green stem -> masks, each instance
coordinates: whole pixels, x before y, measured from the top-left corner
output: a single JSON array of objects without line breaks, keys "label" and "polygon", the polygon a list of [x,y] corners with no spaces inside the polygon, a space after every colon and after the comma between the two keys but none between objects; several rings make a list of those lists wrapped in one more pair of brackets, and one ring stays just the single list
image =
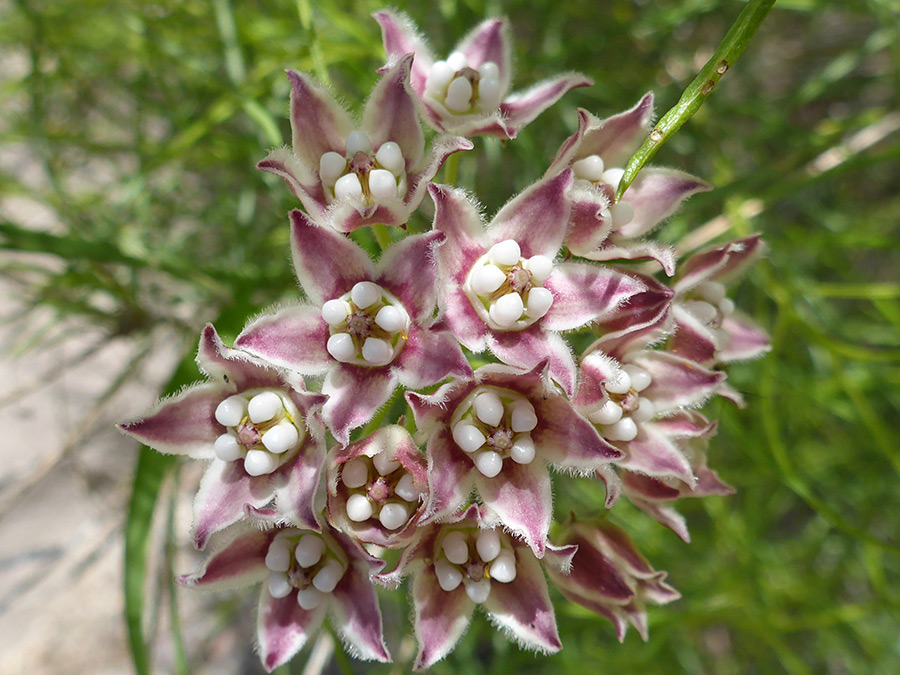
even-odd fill
[{"label": "green stem", "polygon": [[617,202],[640,171],[658,151],[699,109],[715,88],[722,77],[734,64],[745,49],[774,4],[776,0],[751,0],[740,14],[714,54],[687,88],[676,105],[661,118],[649,136],[629,161],[617,190],[616,197]]},{"label": "green stem", "polygon": [[446,184],[455,186],[458,178],[459,153],[453,153],[446,161],[444,165],[444,181]]},{"label": "green stem", "polygon": [[372,227],[372,231],[378,245],[382,252],[386,251],[392,243],[390,235],[386,226],[382,224],[377,224]]}]

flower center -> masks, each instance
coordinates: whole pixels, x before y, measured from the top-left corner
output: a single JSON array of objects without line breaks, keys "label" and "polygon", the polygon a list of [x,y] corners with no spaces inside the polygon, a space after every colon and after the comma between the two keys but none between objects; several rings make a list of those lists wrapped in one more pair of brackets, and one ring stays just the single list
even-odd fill
[{"label": "flower center", "polygon": [[392,141],[384,142],[374,154],[371,141],[362,131],[354,130],[348,135],[345,145],[345,155],[330,150],[320,157],[319,176],[322,182],[326,202],[350,200],[367,206],[405,197],[407,190],[406,163],[399,145]]},{"label": "flower center", "polygon": [[538,422],[534,407],[524,396],[512,391],[484,385],[475,389],[458,407],[451,420],[452,435],[456,444],[470,456],[477,469],[487,477],[492,478],[502,470],[504,459],[509,458],[520,464],[529,464],[535,459],[536,449],[530,434],[536,427]]},{"label": "flower center", "polygon": [[494,530],[484,530],[478,531],[454,529],[446,533],[438,545],[434,559],[434,567],[438,582],[442,589],[447,592],[453,591],[462,583],[469,598],[474,602],[479,604],[485,602],[490,594],[492,580],[501,583],[509,583],[516,578],[516,554],[508,538]]},{"label": "flower center", "polygon": [[326,345],[327,352],[338,361],[372,367],[384,366],[392,362],[404,347],[410,320],[408,314],[398,299],[380,286],[367,280],[356,284],[349,293],[326,302],[322,307],[322,316],[330,328],[330,336]]},{"label": "flower center", "polygon": [[624,169],[618,167],[606,168],[602,159],[599,155],[591,155],[571,163],[575,179],[589,182],[602,191],[608,198],[610,205],[604,215],[611,223],[611,229],[615,231],[631,222],[634,216],[634,209],[631,203],[625,201],[615,202],[616,191],[624,174]]},{"label": "flower center", "polygon": [[490,111],[499,107],[503,93],[499,79],[499,69],[496,63],[488,61],[481,65],[477,70],[470,67],[464,55],[459,52],[454,52],[444,61],[436,61],[428,72],[426,83],[425,98],[440,104],[452,113],[461,114]]},{"label": "flower center", "polygon": [[350,492],[346,502],[347,516],[351,521],[361,523],[374,518],[385,528],[390,531],[398,530],[408,522],[417,509],[423,490],[415,484],[412,474],[405,470],[399,462],[391,458],[387,452],[382,452],[371,458],[361,455],[353,458],[344,463],[341,468],[341,481]]},{"label": "flower center", "polygon": [[217,422],[225,427],[226,431],[215,440],[214,448],[217,458],[226,462],[242,460],[245,471],[252,477],[272,473],[286,462],[300,446],[305,436],[302,418],[294,403],[285,392],[274,389],[252,389],[227,397],[216,407],[215,416]]},{"label": "flower center", "polygon": [[542,255],[536,255],[526,259],[522,257],[518,243],[510,239],[495,244],[473,266],[468,275],[465,285],[465,291],[477,313],[490,327],[499,330],[523,330],[546,315],[554,300],[552,293],[542,285],[552,272],[553,264],[551,259]]},{"label": "flower center", "polygon": [[269,547],[264,563],[269,570],[268,589],[272,598],[284,598],[296,588],[297,594],[297,601],[301,608],[308,610],[318,607],[335,588],[346,572],[347,565],[342,553],[331,549],[321,535],[313,532],[303,532],[292,530],[286,530],[275,537]]},{"label": "flower center", "polygon": [[604,403],[588,415],[589,420],[600,427],[599,431],[607,440],[627,442],[633,440],[638,434],[638,424],[652,419],[656,414],[656,407],[650,399],[638,395],[651,384],[652,378],[647,370],[631,364],[626,364],[603,382],[608,397]]}]

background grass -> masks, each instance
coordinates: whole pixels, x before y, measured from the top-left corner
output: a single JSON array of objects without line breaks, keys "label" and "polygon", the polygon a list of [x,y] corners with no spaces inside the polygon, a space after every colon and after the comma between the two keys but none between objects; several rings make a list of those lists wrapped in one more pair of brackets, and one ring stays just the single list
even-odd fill
[{"label": "background grass", "polygon": [[[685,597],[671,606],[651,611],[649,644],[632,634],[619,646],[610,625],[572,604],[556,602],[564,652],[550,659],[520,652],[480,618],[437,673],[580,672],[589,664],[606,673],[899,673],[900,469],[900,281],[897,273],[900,212],[900,41],[897,2],[781,0],[703,108],[653,160],[707,178],[718,189],[692,199],[660,232],[667,242],[717,240],[763,231],[771,252],[739,287],[736,300],[772,332],[773,350],[764,360],[731,368],[731,381],[748,396],[746,411],[716,401],[708,409],[722,424],[710,448],[711,462],[739,493],[680,505],[694,536],[690,546],[625,504],[612,514]],[[146,340],[151,331],[168,331],[190,360],[199,328],[210,319],[231,339],[251,314],[297,293],[289,263],[286,212],[296,204],[282,184],[252,168],[268,149],[288,139],[286,66],[313,72],[358,111],[384,58],[372,2],[205,1],[18,0],[0,5],[2,63],[0,149],[24,151],[40,176],[5,157],[0,164],[0,270],[27,306],[56,308],[54,321],[22,337],[14,353],[66,338],[57,325],[98,325],[110,336]],[[518,88],[562,70],[582,70],[597,83],[568,95],[508,145],[483,140],[460,163],[460,184],[475,191],[490,212],[543,173],[563,139],[574,130],[577,105],[604,117],[630,106],[647,90],[654,89],[660,114],[672,106],[731,26],[743,4],[698,0],[537,3],[440,0],[437,11],[417,3],[402,3],[441,54],[485,15],[505,14],[513,20]],[[581,481],[557,480],[557,511],[601,512],[603,492]],[[166,467],[143,459],[132,506],[149,517]],[[389,643],[395,647],[408,630],[404,595],[384,594]],[[187,643],[184,658],[159,668],[189,670],[205,660],[204,643]],[[130,585],[132,627],[140,634],[142,577]],[[53,226],[38,227],[21,216],[23,205],[49,214]],[[134,570],[148,541],[132,532],[129,559]],[[336,668],[356,672],[402,671],[338,660]],[[196,372],[184,365],[173,375],[172,388],[194,379]],[[220,609],[227,614],[247,606],[233,603]],[[150,663],[158,642],[142,658]],[[300,672],[306,652],[292,666]]]}]

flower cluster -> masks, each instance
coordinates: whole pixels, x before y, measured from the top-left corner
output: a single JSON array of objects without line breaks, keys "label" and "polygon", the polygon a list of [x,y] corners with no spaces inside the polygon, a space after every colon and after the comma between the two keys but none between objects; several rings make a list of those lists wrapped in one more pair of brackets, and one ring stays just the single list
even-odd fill
[{"label": "flower cluster", "polygon": [[[290,212],[292,261],[304,298],[254,318],[228,348],[210,324],[202,332],[197,363],[208,377],[119,428],[156,450],[210,461],[194,503],[193,541],[201,549],[214,540],[214,554],[182,584],[213,588],[261,582],[257,640],[263,664],[270,671],[294,656],[327,614],[355,657],[389,662],[375,586],[394,588],[409,574],[418,652],[414,667],[425,669],[452,650],[478,606],[522,646],[548,653],[561,649],[547,578],[568,599],[612,620],[621,640],[629,623],[646,639],[648,603],[663,604],[679,597],[621,530],[605,519],[554,521],[551,468],[603,486],[609,508],[621,495],[687,540],[687,528],[672,504],[682,497],[731,493],[706,462],[706,448],[717,427],[697,409],[716,394],[741,403],[739,393],[726,384],[725,364],[764,353],[768,338],[727,298],[727,284],[764,250],[757,235],[699,252],[677,266],[674,248],[643,238],[692,194],[711,188],[698,178],[670,169],[646,168],[618,201],[614,198],[627,159],[649,130],[653,105],[650,93],[628,111],[601,121],[586,111],[541,180],[524,188],[486,224],[473,197],[457,187],[432,182],[447,157],[474,148],[468,137],[486,134],[512,140],[527,123],[571,89],[591,83],[579,74],[565,74],[513,95],[507,22],[493,18],[476,27],[445,60],[436,60],[406,17],[383,11],[376,13],[388,58],[358,124],[315,79],[290,70],[293,143],[260,161],[259,168],[284,178],[304,209]],[[347,234],[373,225],[404,228],[376,261]],[[435,207],[430,230],[406,234],[406,224],[428,192]],[[567,334],[574,331],[590,345],[578,354]],[[397,550],[395,569],[385,572],[385,550]],[[436,131],[428,140],[422,122]]]}]

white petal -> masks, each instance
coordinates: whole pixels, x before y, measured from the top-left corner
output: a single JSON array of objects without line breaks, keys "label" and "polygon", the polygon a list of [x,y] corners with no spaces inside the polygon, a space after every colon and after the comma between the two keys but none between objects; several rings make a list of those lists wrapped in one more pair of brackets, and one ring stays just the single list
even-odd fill
[{"label": "white petal", "polygon": [[453,591],[458,587],[462,580],[462,575],[459,569],[449,563],[445,560],[437,560],[434,564],[435,574],[439,584],[442,589],[447,592]]},{"label": "white petal", "polygon": [[377,200],[382,202],[391,199],[395,199],[398,195],[398,189],[396,177],[390,171],[383,169],[374,169],[369,174],[369,190],[371,195]]},{"label": "white petal", "polygon": [[214,450],[217,457],[221,460],[227,462],[234,461],[242,457],[244,453],[244,447],[238,442],[236,437],[230,434],[223,434],[217,438],[214,444]]},{"label": "white petal", "polygon": [[342,176],[347,169],[347,162],[345,157],[336,152],[331,151],[323,154],[320,159],[319,175],[323,184],[330,187]]},{"label": "white petal", "polygon": [[499,535],[496,530],[484,530],[478,533],[476,540],[476,549],[482,561],[489,562],[495,559],[500,552],[501,546]]},{"label": "white petal", "polygon": [[447,61],[448,65],[455,71],[461,70],[468,65],[466,57],[462,52],[454,51],[448,56]]},{"label": "white petal", "polygon": [[368,466],[366,461],[362,456],[357,456],[344,463],[341,472],[341,481],[349,488],[357,488],[366,484],[368,480]]},{"label": "white petal", "polygon": [[417,502],[421,493],[415,486],[414,477],[409,473],[405,473],[397,483],[394,489],[395,495],[408,502]]},{"label": "white petal", "polygon": [[515,553],[508,549],[501,552],[491,566],[489,570],[491,579],[503,583],[511,583],[516,577]]},{"label": "white petal", "polygon": [[538,285],[542,284],[549,276],[552,271],[553,266],[553,262],[549,257],[542,255],[535,255],[528,259],[525,264],[526,269],[531,273],[531,279],[534,284]]},{"label": "white petal", "polygon": [[272,473],[279,465],[278,459],[269,452],[262,450],[249,450],[244,460],[244,469],[246,473],[252,476],[258,476]]},{"label": "white petal", "polygon": [[487,391],[481,393],[474,399],[473,406],[476,416],[487,425],[495,427],[499,425],[502,419],[504,412],[504,407],[502,401],[496,393]]},{"label": "white petal", "polygon": [[465,590],[468,597],[476,604],[480,604],[486,601],[490,595],[491,587],[490,579],[484,578],[477,582],[467,581],[465,585]]},{"label": "white petal", "polygon": [[356,348],[351,336],[347,333],[338,333],[330,336],[326,344],[326,349],[330,355],[339,361],[346,362],[352,360],[356,355]]},{"label": "white petal", "polygon": [[620,182],[624,174],[624,170],[621,168],[609,168],[601,175],[600,181],[611,186],[614,190],[617,189]]},{"label": "white petal", "polygon": [[372,150],[372,145],[370,140],[366,134],[358,130],[353,130],[348,135],[346,143],[346,153],[347,157],[352,158],[356,153],[361,152],[369,154]]},{"label": "white petal", "polygon": [[536,449],[532,438],[527,434],[522,434],[515,437],[513,445],[510,450],[510,456],[517,464],[529,464],[534,460],[536,453]]},{"label": "white petal", "polygon": [[456,530],[448,533],[443,539],[442,546],[445,555],[450,562],[460,565],[466,563],[469,559],[468,541],[466,535],[460,531]]},{"label": "white petal", "polygon": [[588,419],[595,424],[606,425],[612,424],[621,419],[623,412],[622,408],[615,402],[611,400],[607,400],[600,408],[592,412],[588,415]]},{"label": "white petal", "polygon": [[393,459],[390,452],[382,452],[375,455],[372,459],[374,466],[382,476],[389,475],[401,467],[401,463]]},{"label": "white petal", "polygon": [[518,263],[521,255],[520,247],[515,240],[509,239],[497,243],[492,246],[488,253],[488,258],[496,264],[500,265],[511,266]]},{"label": "white petal", "polygon": [[280,396],[272,391],[266,391],[256,395],[249,401],[248,408],[248,412],[251,422],[256,424],[268,421],[272,419],[283,410],[283,404]]},{"label": "white petal", "polygon": [[630,417],[624,417],[611,425],[603,428],[602,433],[608,440],[625,442],[633,440],[637,435],[638,431],[634,420]]},{"label": "white petal", "polygon": [[285,572],[289,569],[291,561],[291,552],[287,542],[282,538],[275,538],[270,545],[265,558],[265,564],[268,569],[275,572]]},{"label": "white petal", "polygon": [[511,327],[520,319],[524,311],[524,304],[520,295],[516,292],[512,292],[501,297],[491,305],[489,312],[491,319],[497,324],[502,327]]},{"label": "white petal", "polygon": [[604,385],[607,391],[614,394],[626,394],[630,390],[631,384],[631,379],[627,372],[621,369],[618,369],[609,377],[604,380]]},{"label": "white petal", "polygon": [[376,161],[382,168],[387,170],[395,176],[399,176],[405,172],[405,163],[400,146],[395,142],[389,141],[382,144],[378,150],[375,156]]},{"label": "white petal", "polygon": [[218,423],[227,427],[234,427],[240,424],[247,409],[247,399],[239,395],[233,395],[220,402],[215,411],[215,417]]},{"label": "white petal", "polygon": [[653,418],[656,414],[656,406],[651,400],[642,397],[638,399],[638,408],[631,413],[632,419],[636,422],[644,422]]},{"label": "white petal", "polygon": [[384,527],[389,530],[396,530],[406,523],[409,518],[409,514],[406,507],[398,503],[388,503],[383,506],[379,513],[379,520]]},{"label": "white petal", "polygon": [[310,588],[298,590],[297,601],[301,608],[308,611],[316,608],[321,605],[326,596],[317,589],[313,587],[308,587]]},{"label": "white petal", "polygon": [[466,422],[459,422],[454,426],[452,434],[454,440],[458,446],[466,452],[473,452],[483,446],[486,442],[486,438],[478,428],[471,424]]},{"label": "white petal", "polygon": [[631,364],[626,364],[621,368],[630,376],[631,388],[638,392],[642,391],[650,385],[652,379],[648,371],[638,366]]},{"label": "white petal", "polygon": [[301,537],[295,549],[294,554],[299,565],[303,568],[308,568],[318,563],[325,550],[325,544],[323,539],[319,536],[313,533],[307,533]]},{"label": "white petal", "polygon": [[271,452],[275,454],[280,454],[296,448],[299,442],[299,434],[297,428],[290,422],[286,420],[279,423],[270,429],[262,436],[261,440],[264,446]]},{"label": "white petal", "polygon": [[362,352],[363,357],[369,364],[380,366],[386,365],[393,360],[394,354],[393,350],[389,344],[385,341],[377,338],[368,337],[363,345]]},{"label": "white petal", "polygon": [[369,281],[364,281],[356,283],[351,290],[351,298],[354,304],[360,309],[365,309],[381,299],[382,295],[382,291],[381,287],[374,283]]},{"label": "white petal", "polygon": [[468,110],[471,106],[472,90],[472,86],[468,79],[464,77],[457,77],[448,85],[445,101],[445,105],[447,109],[453,112],[463,112]]},{"label": "white petal", "polygon": [[604,163],[602,159],[599,155],[591,155],[573,163],[572,168],[576,177],[592,182],[600,181],[604,172]]},{"label": "white petal", "polygon": [[312,582],[314,587],[323,593],[328,593],[332,592],[344,574],[344,569],[340,563],[332,559],[327,562],[316,574],[313,578]]},{"label": "white petal", "polygon": [[477,469],[486,477],[492,478],[498,475],[502,469],[503,463],[502,457],[496,452],[489,450],[485,450],[477,453],[474,457],[474,462]]},{"label": "white petal", "polygon": [[495,291],[503,284],[506,279],[506,275],[498,266],[491,264],[487,264],[473,271],[470,282],[470,289],[477,295],[482,296],[487,295]]},{"label": "white petal", "polygon": [[292,586],[284,572],[276,572],[269,575],[268,582],[268,590],[270,595],[274,598],[283,598],[290,594],[293,587]]},{"label": "white petal", "polygon": [[515,402],[512,407],[511,420],[512,430],[518,433],[523,432],[530,432],[536,427],[538,422],[534,407],[529,401],[523,400]]},{"label": "white petal", "polygon": [[401,310],[394,306],[388,305],[381,308],[378,312],[375,318],[375,323],[389,333],[396,333],[407,327],[407,321],[405,313]]},{"label": "white petal", "polygon": [[541,287],[534,287],[529,290],[526,311],[527,316],[533,319],[539,319],[546,315],[552,305],[554,299],[552,294],[548,289]]},{"label": "white petal", "polygon": [[350,495],[346,503],[346,509],[348,517],[355,522],[363,522],[369,519],[372,515],[374,511],[372,504],[366,495],[357,493]]},{"label": "white petal", "polygon": [[347,318],[349,313],[349,309],[346,302],[341,299],[332,299],[325,302],[322,307],[321,312],[322,318],[331,326],[336,326],[344,322]]},{"label": "white petal", "polygon": [[336,182],[334,188],[335,198],[338,200],[359,199],[363,196],[362,186],[356,174],[354,173],[349,173],[340,177]]}]

